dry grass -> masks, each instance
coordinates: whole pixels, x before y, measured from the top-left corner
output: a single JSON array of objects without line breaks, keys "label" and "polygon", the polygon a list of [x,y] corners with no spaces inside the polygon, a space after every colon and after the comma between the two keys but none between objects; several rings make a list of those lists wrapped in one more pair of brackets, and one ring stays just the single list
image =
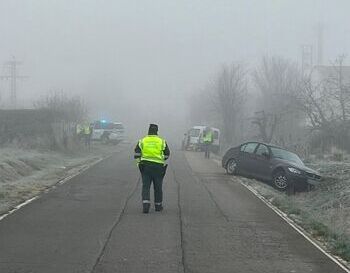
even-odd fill
[{"label": "dry grass", "polygon": [[77,172],[85,166],[119,149],[119,147],[106,145],[94,144],[93,148],[89,151],[85,149],[80,152],[73,155],[69,155],[52,151],[25,150],[12,147],[0,148],[0,214],[5,213],[20,203],[33,197],[39,194],[56,183],[61,179]]},{"label": "dry grass", "polygon": [[332,253],[341,257],[348,262],[350,261],[350,164],[346,162],[345,163],[333,162],[321,162],[312,164],[313,168],[317,169],[322,173],[324,177],[323,181],[310,192],[303,192],[290,196],[275,190],[270,186],[261,182],[249,179],[242,178],[243,182],[251,186],[274,205],[283,211],[299,225],[317,239],[323,242]]}]

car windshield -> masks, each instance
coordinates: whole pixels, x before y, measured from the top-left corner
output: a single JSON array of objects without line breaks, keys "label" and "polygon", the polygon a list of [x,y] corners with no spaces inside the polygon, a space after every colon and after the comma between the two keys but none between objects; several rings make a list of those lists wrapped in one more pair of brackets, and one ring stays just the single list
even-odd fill
[{"label": "car windshield", "polygon": [[198,137],[200,133],[200,129],[193,129],[191,130],[190,131],[190,136],[193,137]]},{"label": "car windshield", "polygon": [[100,121],[96,121],[94,124],[94,129],[103,129],[108,130],[113,129],[117,129],[114,124],[110,122]]},{"label": "car windshield", "polygon": [[300,166],[304,166],[304,164],[300,158],[295,154],[286,150],[280,149],[281,148],[271,147],[271,150],[273,157],[278,158],[292,162]]},{"label": "car windshield", "polygon": [[112,123],[112,129],[123,130],[124,128],[122,124],[118,123],[114,123],[113,125]]}]

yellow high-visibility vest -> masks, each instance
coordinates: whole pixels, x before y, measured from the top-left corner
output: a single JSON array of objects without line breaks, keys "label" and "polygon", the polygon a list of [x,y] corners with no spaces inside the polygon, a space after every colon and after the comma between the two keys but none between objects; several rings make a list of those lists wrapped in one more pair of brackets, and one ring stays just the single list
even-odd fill
[{"label": "yellow high-visibility vest", "polygon": [[166,146],[166,144],[165,140],[156,135],[148,135],[139,141],[139,146],[141,150],[141,161],[148,161],[157,163],[164,164],[165,160],[164,155],[164,150]]},{"label": "yellow high-visibility vest", "polygon": [[213,139],[213,135],[212,131],[210,131],[206,133],[203,138],[203,142],[206,143],[212,143]]},{"label": "yellow high-visibility vest", "polygon": [[85,135],[89,135],[91,132],[91,130],[90,126],[86,125],[85,124],[84,129],[83,131]]}]

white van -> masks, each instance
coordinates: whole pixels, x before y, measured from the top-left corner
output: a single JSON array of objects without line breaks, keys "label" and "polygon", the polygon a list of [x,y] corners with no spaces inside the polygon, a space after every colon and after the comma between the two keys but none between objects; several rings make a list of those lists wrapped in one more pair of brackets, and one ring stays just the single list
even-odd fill
[{"label": "white van", "polygon": [[[204,149],[203,136],[204,132],[207,127],[208,126],[193,126],[185,135],[183,141],[182,146],[184,150],[203,151]],[[220,149],[220,130],[216,128],[210,127],[213,132],[213,136],[212,151],[216,153],[218,153]]]},{"label": "white van", "polygon": [[212,152],[217,153],[219,153],[220,149],[220,130],[217,128],[213,128],[212,126],[211,130],[213,131],[213,139],[212,148]]}]

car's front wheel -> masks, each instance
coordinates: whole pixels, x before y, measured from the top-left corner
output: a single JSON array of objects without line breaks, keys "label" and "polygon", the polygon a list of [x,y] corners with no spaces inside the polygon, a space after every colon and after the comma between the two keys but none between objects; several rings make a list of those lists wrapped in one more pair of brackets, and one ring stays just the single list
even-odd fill
[{"label": "car's front wheel", "polygon": [[234,175],[237,173],[237,163],[235,159],[231,159],[227,162],[226,166],[226,170],[227,174]]},{"label": "car's front wheel", "polygon": [[287,176],[284,171],[280,170],[282,171],[277,171],[273,176],[273,181],[272,179],[273,185],[276,189],[277,189],[281,191],[286,191],[289,185],[289,181]]}]

